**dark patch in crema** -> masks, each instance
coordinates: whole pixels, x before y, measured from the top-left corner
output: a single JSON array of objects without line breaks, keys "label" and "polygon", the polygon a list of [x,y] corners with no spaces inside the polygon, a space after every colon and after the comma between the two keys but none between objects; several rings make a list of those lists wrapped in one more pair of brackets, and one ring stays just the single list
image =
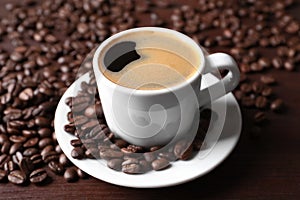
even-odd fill
[{"label": "dark patch in crema", "polygon": [[109,49],[105,55],[104,60],[104,64],[107,69],[113,72],[118,72],[122,70],[125,66],[141,57],[137,52],[135,49],[136,45],[136,43],[131,41],[125,41],[116,44]]}]

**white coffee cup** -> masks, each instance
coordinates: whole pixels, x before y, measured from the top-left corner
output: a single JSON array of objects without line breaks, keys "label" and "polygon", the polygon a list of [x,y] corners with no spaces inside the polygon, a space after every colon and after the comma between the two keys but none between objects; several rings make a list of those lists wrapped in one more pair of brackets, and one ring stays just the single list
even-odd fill
[{"label": "white coffee cup", "polygon": [[[97,49],[93,58],[93,68],[105,117],[110,130],[118,137],[122,138],[130,143],[143,146],[164,145],[174,140],[175,138],[188,136],[189,132],[199,118],[199,107],[200,107],[230,92],[238,85],[240,74],[236,63],[232,57],[223,53],[218,53],[207,55],[195,41],[183,34],[173,30],[163,28],[151,27],[144,27],[131,29],[115,34],[103,42]],[[169,49],[184,57],[189,57],[191,51],[195,54],[199,55],[201,61],[198,65],[197,72],[187,80],[174,86],[168,88],[156,90],[138,90],[121,86],[109,80],[102,72],[99,67],[99,63],[104,64],[102,56],[110,47],[119,42],[120,42],[124,36],[127,40],[136,33],[144,34],[146,38],[149,32],[157,32],[170,38],[176,38],[175,42],[184,43],[183,47],[176,49]],[[228,74],[217,83],[203,90],[200,90],[202,75],[224,69],[229,70]],[[164,49],[169,47],[167,45],[156,43],[155,47]],[[209,90],[215,90],[213,97],[210,95]]]}]

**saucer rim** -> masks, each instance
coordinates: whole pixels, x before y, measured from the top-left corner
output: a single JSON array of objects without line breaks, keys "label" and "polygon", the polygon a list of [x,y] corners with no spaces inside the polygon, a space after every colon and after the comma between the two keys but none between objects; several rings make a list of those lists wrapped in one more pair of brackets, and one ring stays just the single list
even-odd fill
[{"label": "saucer rim", "polygon": [[[220,99],[226,98],[226,105],[228,105],[228,100],[232,101],[237,109],[236,117],[240,120],[236,124],[236,129],[237,129],[230,146],[227,146],[227,151],[223,155],[219,155],[219,159],[211,165],[211,167],[201,172],[197,172],[191,177],[185,178],[187,177],[181,176],[181,180],[172,182],[152,184],[147,184],[146,178],[157,178],[162,172],[167,170],[157,171],[152,171],[145,174],[135,175],[129,175],[122,172],[117,172],[109,168],[103,163],[107,163],[103,160],[98,161],[90,159],[79,160],[72,158],[70,154],[72,147],[69,142],[63,141],[63,134],[67,134],[69,140],[78,138],[66,132],[63,129],[64,124],[62,118],[66,118],[66,113],[70,111],[68,107],[65,103],[65,99],[70,96],[69,94],[72,90],[76,92],[74,86],[79,82],[88,81],[90,78],[88,72],[78,79],[69,87],[61,98],[57,107],[55,114],[54,124],[57,140],[62,150],[71,162],[76,166],[88,174],[95,178],[115,185],[134,188],[156,188],[167,187],[181,184],[187,182],[191,181],[204,175],[208,173],[214,169],[222,163],[231,153],[234,149],[238,142],[240,137],[242,126],[242,120],[241,111],[239,106],[233,94],[229,93]],[[183,167],[190,168],[188,163],[194,162],[199,159],[195,158],[195,157],[188,161],[180,161],[172,162],[171,168],[176,171],[176,165],[179,170]],[[83,166],[89,165],[93,165],[102,166],[102,170],[109,172],[108,176],[102,173],[100,176],[93,170]],[[128,181],[119,181],[118,176],[128,177]],[[210,74],[208,74],[203,77],[214,79],[218,79],[216,77]],[[207,160],[212,155],[208,155],[202,160]],[[144,177],[144,182],[139,182],[140,177]],[[218,141],[213,148],[219,145],[220,141]],[[134,181],[135,178],[139,183],[137,185]],[[220,137],[224,134],[223,130]],[[215,150],[212,149],[210,153],[211,153]]]}]

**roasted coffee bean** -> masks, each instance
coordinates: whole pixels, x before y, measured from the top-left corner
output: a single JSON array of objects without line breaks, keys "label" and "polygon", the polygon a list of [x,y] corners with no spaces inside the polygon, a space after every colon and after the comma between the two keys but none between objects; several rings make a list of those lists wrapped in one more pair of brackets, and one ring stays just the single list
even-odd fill
[{"label": "roasted coffee bean", "polygon": [[63,166],[69,166],[70,164],[70,162],[68,158],[67,158],[65,154],[60,154],[59,159],[59,163]]},{"label": "roasted coffee bean", "polygon": [[189,147],[183,152],[179,158],[181,160],[188,160],[192,157],[193,149],[193,145],[189,145]]},{"label": "roasted coffee bean", "polygon": [[264,96],[267,97],[271,96],[273,92],[272,88],[268,87],[267,87],[263,89],[261,93],[263,97]]},{"label": "roasted coffee bean", "polygon": [[143,154],[144,157],[147,162],[151,162],[156,159],[156,158],[155,154],[150,152],[147,152]]},{"label": "roasted coffee bean", "polygon": [[43,157],[46,153],[47,153],[54,150],[54,149],[53,145],[48,145],[44,147],[40,153]]},{"label": "roasted coffee bean", "polygon": [[9,137],[9,140],[12,142],[17,143],[21,143],[25,142],[27,138],[23,136],[19,135],[13,135]]},{"label": "roasted coffee bean", "polygon": [[4,170],[0,169],[0,182],[4,182],[2,181],[6,180],[7,176],[7,172]]},{"label": "roasted coffee bean", "polygon": [[30,157],[30,162],[31,160],[32,164],[37,165],[41,164],[43,161],[41,154],[37,153],[38,154],[35,154]]},{"label": "roasted coffee bean", "polygon": [[74,119],[74,124],[77,126],[79,126],[86,123],[87,121],[88,123],[88,118],[84,116],[80,115],[79,116],[75,116]]},{"label": "roasted coffee bean", "polygon": [[132,163],[124,165],[122,163],[122,172],[129,174],[138,174],[142,173],[142,169],[140,164],[135,163]]},{"label": "roasted coffee bean", "polygon": [[52,133],[53,132],[49,129],[51,128],[42,128],[38,130],[38,133],[41,138],[50,137]]},{"label": "roasted coffee bean", "polygon": [[12,144],[8,141],[4,142],[1,148],[1,153],[5,154],[9,154],[10,149],[11,145]]},{"label": "roasted coffee bean", "polygon": [[96,114],[95,106],[93,105],[91,105],[87,107],[84,112],[84,115],[89,118],[92,118],[97,115]]},{"label": "roasted coffee bean", "polygon": [[11,157],[5,154],[1,154],[3,155],[0,155],[0,169],[4,169],[3,168],[6,162],[7,163],[10,159],[11,161]]},{"label": "roasted coffee bean", "polygon": [[72,106],[71,111],[76,113],[77,111],[77,113],[82,111],[88,107],[89,106],[89,102],[84,102],[82,103],[76,104]]},{"label": "roasted coffee bean", "polygon": [[174,147],[174,151],[173,152],[176,158],[180,158],[187,149],[188,147],[188,142],[184,140],[181,140],[177,142]]},{"label": "roasted coffee bean", "polygon": [[35,137],[33,138],[32,138],[26,141],[23,145],[23,147],[28,148],[28,147],[32,147],[36,146],[39,141],[39,138]]},{"label": "roasted coffee bean", "polygon": [[64,173],[64,179],[68,182],[76,182],[78,180],[78,176],[77,171],[73,168],[67,168]]},{"label": "roasted coffee bean", "polygon": [[254,115],[254,119],[255,123],[260,124],[264,123],[266,120],[266,116],[264,112],[258,112]]},{"label": "roasted coffee bean", "polygon": [[[4,134],[0,134],[0,144],[4,144],[7,140],[8,142],[8,137]],[[1,129],[0,131],[1,133]]]},{"label": "roasted coffee bean", "polygon": [[42,156],[42,158],[45,163],[50,163],[48,162],[53,161],[58,160],[59,156],[58,155],[55,151],[50,151],[46,153]]},{"label": "roasted coffee bean", "polygon": [[38,153],[40,151],[36,148],[27,148],[29,149],[25,149],[23,152],[23,155],[28,157],[32,157],[31,156]]},{"label": "roasted coffee bean", "polygon": [[88,174],[81,170],[82,169],[77,168],[77,170],[76,170],[79,177],[79,178],[84,179],[88,178]]},{"label": "roasted coffee bean", "polygon": [[127,146],[128,146],[128,144],[125,140],[121,139],[115,139],[114,143],[117,147],[118,145],[118,148],[123,148]]},{"label": "roasted coffee bean", "polygon": [[164,158],[162,158],[154,160],[151,164],[152,168],[156,171],[161,170],[167,168],[170,164],[168,160]]},{"label": "roasted coffee bean", "polygon": [[281,58],[273,58],[272,63],[274,67],[274,68],[278,69],[283,68],[283,62]]},{"label": "roasted coffee bean", "polygon": [[26,176],[22,171],[18,170],[15,170],[11,172],[8,175],[8,179],[11,183],[19,185],[24,184],[26,180]]},{"label": "roasted coffee bean", "polygon": [[76,159],[83,159],[85,154],[84,155],[84,150],[80,147],[75,147],[71,152],[71,156]]},{"label": "roasted coffee bean", "polygon": [[29,176],[30,182],[35,183],[41,183],[47,179],[48,175],[45,169],[41,168],[39,169],[37,169],[31,172]]},{"label": "roasted coffee bean", "polygon": [[151,170],[152,168],[151,164],[145,160],[140,160],[139,163],[141,167],[141,171],[144,173]]},{"label": "roasted coffee bean", "polygon": [[39,116],[39,118],[38,116],[35,120],[35,124],[40,127],[50,127],[51,125],[51,121],[47,118]]},{"label": "roasted coffee bean", "polygon": [[49,145],[52,145],[53,143],[53,142],[52,138],[45,138],[41,139],[38,143],[39,148],[42,149]]},{"label": "roasted coffee bean", "polygon": [[22,143],[15,143],[10,147],[9,154],[11,155],[15,154],[17,151],[21,149],[22,145]]},{"label": "roasted coffee bean", "polygon": [[141,146],[133,145],[128,145],[127,148],[128,151],[133,153],[137,153],[145,151],[143,150],[145,149]]},{"label": "roasted coffee bean", "polygon": [[6,162],[4,166],[4,170],[9,173],[9,172],[13,171],[17,169],[17,165],[11,160],[7,162]]},{"label": "roasted coffee bean", "polygon": [[159,158],[164,158],[168,160],[169,161],[175,161],[177,159],[173,152],[160,152],[158,155]]},{"label": "roasted coffee bean", "polygon": [[33,98],[33,90],[31,88],[27,88],[23,90],[19,95],[19,99],[25,101],[27,101]]},{"label": "roasted coffee bean", "polygon": [[252,91],[256,93],[256,94],[260,94],[263,90],[265,86],[260,82],[256,81],[252,83]]},{"label": "roasted coffee bean", "polygon": [[122,164],[123,160],[121,159],[112,159],[107,161],[107,166],[112,169],[119,171],[122,169]]},{"label": "roasted coffee bean", "polygon": [[268,99],[267,101],[266,97],[260,96],[258,96],[255,101],[255,106],[258,108],[262,108],[260,109],[266,108],[268,104]]},{"label": "roasted coffee bean", "polygon": [[251,85],[247,83],[242,83],[244,84],[240,85],[240,90],[245,93],[248,93],[252,91],[252,86]]},{"label": "roasted coffee bean", "polygon": [[120,158],[124,155],[123,153],[119,151],[113,150],[107,148],[104,148],[100,149],[100,157],[104,159]]},{"label": "roasted coffee bean", "polygon": [[242,98],[241,103],[243,106],[248,107],[254,106],[255,102],[255,101],[252,97],[248,96],[246,96]]},{"label": "roasted coffee bean", "polygon": [[152,146],[154,147],[150,147],[150,151],[153,152],[158,150],[162,148],[162,146]]},{"label": "roasted coffee bean", "polygon": [[74,139],[70,141],[70,144],[74,147],[79,147],[83,144],[82,143],[80,139]]},{"label": "roasted coffee bean", "polygon": [[86,131],[91,129],[95,127],[95,126],[99,124],[100,123],[96,120],[92,120],[82,125],[81,128],[82,131]]},{"label": "roasted coffee bean", "polygon": [[288,60],[284,62],[284,68],[288,71],[293,71],[295,68],[294,62],[292,60]]},{"label": "roasted coffee bean", "polygon": [[48,163],[48,167],[55,173],[60,175],[63,174],[65,169],[64,170],[63,164],[62,166],[59,162],[55,161],[52,161]]},{"label": "roasted coffee bean", "polygon": [[262,75],[260,78],[261,82],[262,82],[269,85],[276,83],[276,81],[274,77],[270,75]]},{"label": "roasted coffee bean", "polygon": [[56,145],[54,149],[55,149],[56,152],[60,154],[61,152],[62,154],[62,150],[60,146],[58,145]]},{"label": "roasted coffee bean", "polygon": [[28,157],[25,157],[21,159],[19,163],[20,170],[26,175],[26,176],[30,174],[30,173],[34,168],[34,166],[32,162]]},{"label": "roasted coffee bean", "polygon": [[280,112],[284,110],[283,109],[284,105],[283,100],[279,99],[277,99],[272,102],[270,107],[272,111],[276,112]]}]

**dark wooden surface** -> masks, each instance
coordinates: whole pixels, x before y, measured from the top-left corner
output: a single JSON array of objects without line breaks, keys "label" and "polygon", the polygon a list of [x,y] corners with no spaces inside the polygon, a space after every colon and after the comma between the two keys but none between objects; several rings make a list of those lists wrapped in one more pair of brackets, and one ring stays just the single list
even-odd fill
[{"label": "dark wooden surface", "polygon": [[[32,198],[36,199],[40,198],[76,199],[164,199],[274,199],[300,199],[300,132],[299,128],[300,116],[300,71],[292,73],[283,71],[275,71],[271,73],[279,80],[279,84],[274,88],[277,94],[285,101],[288,106],[288,110],[282,114],[273,114],[269,111],[268,116],[271,122],[264,128],[260,139],[256,140],[251,139],[247,131],[251,126],[247,125],[250,115],[247,111],[243,110],[243,117],[244,125],[240,140],[237,146],[231,155],[219,166],[214,170],[208,174],[191,182],[184,184],[172,187],[156,189],[135,189],[116,186],[91,178],[74,183],[68,183],[61,177],[51,174],[54,180],[49,184],[45,186],[36,186],[32,184],[29,186],[16,186],[10,183],[4,184],[0,184],[0,199],[19,199]],[[4,2],[12,2],[8,0],[0,0],[1,15],[7,15],[3,11]],[[300,18],[297,14],[300,9],[299,5],[293,9],[296,17]]]}]

